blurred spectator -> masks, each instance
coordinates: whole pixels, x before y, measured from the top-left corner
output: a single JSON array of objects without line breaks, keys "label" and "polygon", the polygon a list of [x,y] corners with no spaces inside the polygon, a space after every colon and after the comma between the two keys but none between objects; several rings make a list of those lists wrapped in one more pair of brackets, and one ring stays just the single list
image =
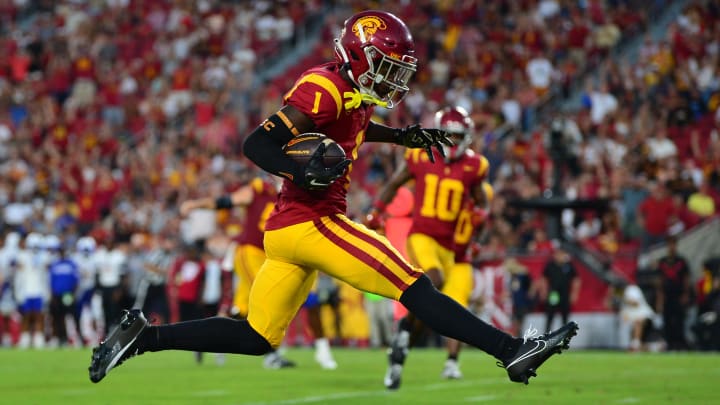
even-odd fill
[{"label": "blurred spectator", "polygon": [[504,261],[503,265],[505,269],[509,274],[509,288],[512,298],[512,333],[519,334],[523,327],[525,317],[534,308],[537,283],[533,283],[530,276],[527,268],[514,258],[509,258]]},{"label": "blurred spectator", "polygon": [[[170,315],[171,322],[188,321],[203,318],[205,315],[202,301],[204,288],[206,267],[203,258],[205,247],[204,240],[197,240],[192,246],[188,246],[184,254],[175,260],[168,274],[168,298],[171,310]],[[195,352],[195,359],[197,363],[202,363],[202,352]]]},{"label": "blurred spectator", "polygon": [[556,313],[560,313],[563,323],[567,323],[570,313],[572,305],[577,301],[580,288],[580,279],[576,269],[572,262],[569,254],[558,246],[554,251],[552,256],[543,269],[542,280],[541,295],[544,299],[546,320],[545,330],[550,331]]},{"label": "blurred spectator", "polygon": [[126,243],[115,243],[110,239],[105,239],[103,245],[98,248],[97,259],[99,263],[97,283],[102,300],[103,314],[103,322],[104,330],[100,332],[101,338],[107,335],[108,331],[112,329],[120,318],[121,310],[128,307],[129,303],[129,295],[127,291],[127,255],[128,247]]},{"label": "blurred spectator", "polygon": [[19,233],[13,232],[8,232],[3,239],[3,245],[0,251],[0,336],[0,343],[1,347],[10,347],[13,343],[11,332],[11,326],[14,319],[18,316],[17,311],[17,305],[13,293],[13,281],[19,265],[18,258],[20,254],[20,247],[21,237]]},{"label": "blurred spectator", "polygon": [[642,230],[641,238],[642,248],[645,249],[655,244],[662,242],[668,236],[671,225],[677,220],[677,210],[664,184],[659,182],[654,182],[650,187],[651,193],[638,205],[637,218]]},{"label": "blurred spectator", "polygon": [[[66,347],[69,343],[69,334],[77,347],[83,346],[79,329],[79,319],[75,294],[76,289],[79,283],[80,275],[77,263],[67,255],[60,242],[56,236],[51,249],[58,251],[58,257],[48,264],[48,271],[50,280],[51,292],[49,307],[52,329],[50,335],[53,346]],[[77,328],[70,334],[67,327],[71,317],[73,327]]]},{"label": "blurred spectator", "polygon": [[716,256],[708,259],[704,262],[704,266],[703,276],[700,280],[699,286],[698,297],[698,316],[693,328],[696,338],[698,347],[702,350],[711,350],[715,351],[720,350],[720,257]]},{"label": "blurred spectator", "polygon": [[43,247],[44,238],[42,234],[31,232],[25,237],[23,249],[18,257],[18,267],[15,275],[13,288],[22,318],[21,325],[21,333],[18,347],[26,349],[30,347],[41,348],[45,347],[45,337],[44,326],[47,314],[47,306],[50,295],[50,285],[48,277],[47,266],[50,259]]},{"label": "blurred spectator", "polygon": [[620,319],[619,338],[619,344],[621,348],[633,351],[643,351],[648,349],[647,344],[653,329],[660,324],[659,317],[648,303],[641,289],[636,284],[628,284],[621,288],[621,300],[619,314]]},{"label": "blurred spectator", "polygon": [[705,180],[700,185],[698,190],[690,195],[687,202],[687,206],[690,211],[702,218],[707,218],[714,215],[716,212],[716,201],[719,197],[716,195],[711,195],[712,191],[709,185]]},{"label": "blurred spectator", "polygon": [[547,232],[544,228],[540,227],[533,228],[532,239],[528,243],[527,248],[528,252],[541,255],[550,254],[554,251],[555,245],[552,240],[548,238]]},{"label": "blurred spectator", "polygon": [[169,318],[169,309],[166,295],[167,287],[167,276],[175,256],[177,248],[175,240],[171,237],[163,235],[158,235],[154,240],[150,250],[144,258],[144,273],[136,300],[135,307],[142,308],[145,313],[152,314],[151,316],[159,322],[166,322]]},{"label": "blurred spectator", "polygon": [[685,322],[688,311],[692,304],[691,300],[690,269],[685,258],[677,253],[677,239],[670,236],[667,240],[667,254],[658,261],[657,268],[660,277],[660,281],[658,286],[656,307],[658,313],[662,314],[664,335],[668,350],[687,350],[688,346],[685,335]]}]

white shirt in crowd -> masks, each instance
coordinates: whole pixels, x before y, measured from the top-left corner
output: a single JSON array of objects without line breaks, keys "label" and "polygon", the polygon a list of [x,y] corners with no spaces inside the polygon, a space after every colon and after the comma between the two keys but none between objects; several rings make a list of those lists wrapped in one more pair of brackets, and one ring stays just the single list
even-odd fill
[{"label": "white shirt in crowd", "polygon": [[591,104],[590,118],[593,124],[599,124],[604,120],[605,116],[617,110],[618,106],[618,101],[611,93],[602,91],[594,91],[590,94]]},{"label": "white shirt in crowd", "polygon": [[549,60],[541,56],[531,59],[526,66],[526,71],[530,84],[535,88],[546,89],[550,87],[554,70],[553,66]]},{"label": "white shirt in crowd", "polygon": [[670,139],[663,137],[653,137],[647,140],[647,145],[649,149],[649,153],[650,157],[654,160],[661,160],[665,159],[669,157],[676,156],[678,152],[676,146]]}]

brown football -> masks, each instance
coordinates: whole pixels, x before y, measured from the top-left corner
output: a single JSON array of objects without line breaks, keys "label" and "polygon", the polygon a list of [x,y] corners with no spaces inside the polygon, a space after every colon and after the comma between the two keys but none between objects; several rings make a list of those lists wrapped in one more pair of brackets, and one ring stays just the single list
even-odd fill
[{"label": "brown football", "polygon": [[323,162],[325,167],[331,167],[346,159],[346,155],[343,149],[335,141],[323,134],[317,133],[305,133],[296,136],[285,145],[283,147],[284,153],[300,164],[305,166],[320,144],[325,144],[326,149]]}]

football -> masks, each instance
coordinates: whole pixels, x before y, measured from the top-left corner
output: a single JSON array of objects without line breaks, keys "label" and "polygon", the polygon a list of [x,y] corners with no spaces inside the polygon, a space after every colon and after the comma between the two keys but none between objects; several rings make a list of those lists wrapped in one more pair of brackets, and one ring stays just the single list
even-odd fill
[{"label": "football", "polygon": [[346,159],[346,154],[340,145],[330,138],[323,134],[317,133],[304,133],[295,137],[283,146],[284,153],[295,161],[302,165],[308,164],[307,163],[320,144],[325,144],[326,150],[323,162],[325,167],[331,167]]}]

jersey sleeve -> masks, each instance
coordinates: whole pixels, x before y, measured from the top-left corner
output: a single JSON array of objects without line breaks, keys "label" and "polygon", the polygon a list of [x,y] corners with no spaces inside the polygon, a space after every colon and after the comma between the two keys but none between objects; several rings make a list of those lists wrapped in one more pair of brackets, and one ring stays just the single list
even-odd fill
[{"label": "jersey sleeve", "polygon": [[336,84],[329,78],[317,73],[311,73],[301,77],[289,91],[285,95],[283,100],[287,105],[291,105],[313,120],[316,126],[321,127],[338,119],[343,108],[343,100]]},{"label": "jersey sleeve", "polygon": [[477,176],[477,182],[481,182],[487,178],[489,167],[489,162],[486,157],[480,155],[479,158]]},{"label": "jersey sleeve", "polygon": [[264,190],[264,182],[259,178],[254,178],[251,182],[250,184],[252,188],[253,192],[253,198],[258,195],[262,193]]}]

